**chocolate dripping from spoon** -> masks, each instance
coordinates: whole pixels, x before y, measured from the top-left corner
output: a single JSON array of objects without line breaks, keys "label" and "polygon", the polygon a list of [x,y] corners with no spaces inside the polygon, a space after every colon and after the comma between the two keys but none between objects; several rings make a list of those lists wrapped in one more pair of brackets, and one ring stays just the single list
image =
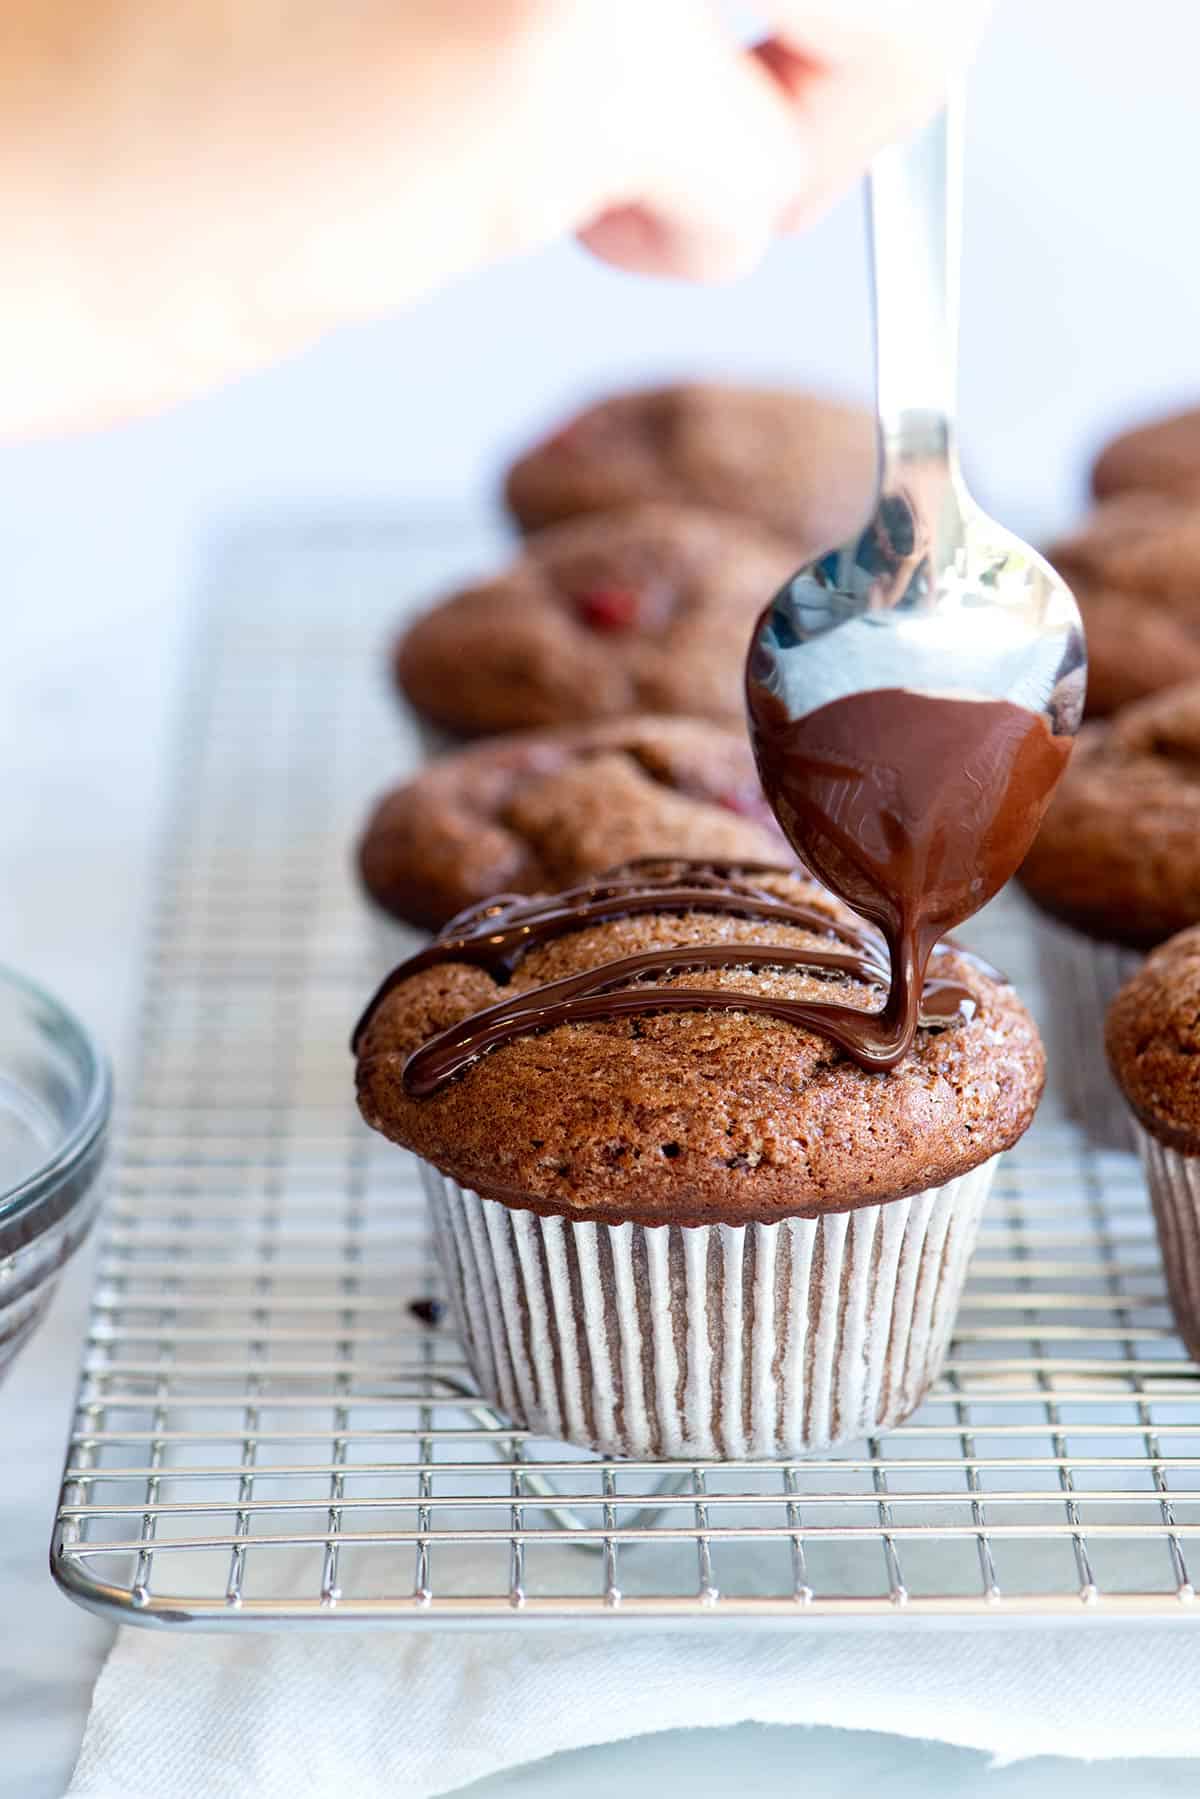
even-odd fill
[{"label": "chocolate dripping from spoon", "polygon": [[765,794],[797,855],[826,886],[879,928],[889,953],[890,979],[886,1004],[874,1018],[873,1067],[893,1067],[909,1050],[919,1024],[921,996],[930,955],[940,938],[983,906],[1009,878],[1026,855],[1069,753],[1071,739],[1053,734],[1047,718],[1009,701],[944,697],[895,688],[848,694],[796,720],[790,717],[770,682],[770,659],[759,654],[747,664],[747,693],[751,737]]}]

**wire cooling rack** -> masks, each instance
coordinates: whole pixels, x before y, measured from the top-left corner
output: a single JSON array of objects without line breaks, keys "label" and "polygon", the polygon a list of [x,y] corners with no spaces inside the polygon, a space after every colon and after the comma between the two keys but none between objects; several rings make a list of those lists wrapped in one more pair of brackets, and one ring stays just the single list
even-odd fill
[{"label": "wire cooling rack", "polygon": [[[57,1580],[82,1603],[133,1621],[215,1627],[320,1620],[527,1625],[536,1620],[772,1620],[882,1615],[1189,1615],[1200,1530],[1200,1381],[1173,1332],[1140,1173],[1132,1157],[1090,1150],[1048,1099],[1035,1128],[1001,1168],[944,1379],[909,1423],[837,1457],[793,1463],[653,1465],[604,1460],[515,1431],[478,1399],[448,1325],[427,1325],[439,1283],[408,1158],[361,1126],[353,1105],[347,1034],[379,972],[379,950],[352,881],[348,849],[369,797],[414,759],[416,741],[386,689],[382,650],[398,616],[433,587],[483,558],[481,540],[463,527],[345,525],[244,535],[218,561],[191,670],[144,986],[139,1069],[126,1100],[123,1151],[108,1219],[52,1553]],[[995,906],[975,937],[1034,994],[1026,924],[1016,900]]]}]

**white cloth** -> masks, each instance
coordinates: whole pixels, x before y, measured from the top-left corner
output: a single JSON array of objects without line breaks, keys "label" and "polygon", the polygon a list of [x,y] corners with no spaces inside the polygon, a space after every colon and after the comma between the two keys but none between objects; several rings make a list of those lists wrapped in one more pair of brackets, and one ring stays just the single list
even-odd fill
[{"label": "white cloth", "polygon": [[952,1627],[903,1621],[841,1626],[817,1619],[753,1633],[700,1623],[675,1634],[626,1630],[617,1618],[587,1631],[553,1626],[507,1631],[359,1633],[336,1625],[278,1635],[187,1636],[123,1630],[101,1677],[69,1799],[423,1799],[506,1768],[560,1751],[676,1727],[737,1723],[826,1724],[937,1739],[990,1752],[1001,1762],[1044,1753],[1090,1758],[1200,1755],[1200,1630],[1181,1618],[1178,1625],[1142,1626],[1081,1619],[1073,1625],[1010,1627],[998,1619]]}]

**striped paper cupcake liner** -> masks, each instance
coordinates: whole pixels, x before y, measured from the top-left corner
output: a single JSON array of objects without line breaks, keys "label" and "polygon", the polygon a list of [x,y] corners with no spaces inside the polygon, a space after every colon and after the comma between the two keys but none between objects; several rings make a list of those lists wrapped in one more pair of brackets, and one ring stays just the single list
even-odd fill
[{"label": "striped paper cupcake liner", "polygon": [[603,1224],[534,1214],[485,1199],[422,1162],[440,1258],[467,1355],[481,1392],[521,1428],[607,1453],[641,1458],[755,1458],[818,1454],[896,1424],[917,1406],[943,1364],[977,1230],[998,1157],[943,1186],[903,1199],[810,1219],[693,1228]]}]

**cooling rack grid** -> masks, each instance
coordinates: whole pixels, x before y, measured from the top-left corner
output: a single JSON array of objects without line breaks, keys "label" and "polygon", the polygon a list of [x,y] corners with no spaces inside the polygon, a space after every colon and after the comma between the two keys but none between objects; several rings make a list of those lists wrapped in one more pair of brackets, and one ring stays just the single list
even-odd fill
[{"label": "cooling rack grid", "polygon": [[[146,965],[138,1066],[125,1094],[123,1128],[52,1551],[56,1579],[81,1602],[129,1621],[225,1628],[284,1623],[488,1624],[759,1621],[883,1617],[1189,1616],[1200,1535],[1200,1381],[1173,1331],[1141,1177],[1133,1157],[1091,1150],[1049,1095],[1037,1124],[999,1173],[944,1379],[910,1422],[836,1457],[800,1462],[660,1466],[607,1461],[516,1432],[478,1400],[449,1325],[435,1322],[437,1286],[416,1180],[404,1156],[365,1130],[353,1109],[347,1032],[378,975],[378,947],[354,886],[348,850],[368,799],[417,756],[415,737],[385,687],[383,648],[405,609],[483,555],[479,529],[453,519],[266,527],[234,537],[216,561],[190,669]],[[1020,902],[1003,898],[973,936],[1040,1003]]]}]

